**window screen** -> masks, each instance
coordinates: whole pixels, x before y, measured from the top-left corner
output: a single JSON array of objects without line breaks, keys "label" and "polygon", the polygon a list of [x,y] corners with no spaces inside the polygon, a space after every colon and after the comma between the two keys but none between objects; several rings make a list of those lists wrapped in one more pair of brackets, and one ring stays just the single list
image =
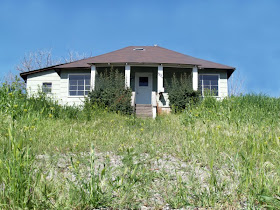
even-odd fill
[{"label": "window screen", "polygon": [[81,96],[88,95],[88,94],[90,90],[90,75],[88,74],[86,75],[69,75],[69,95],[72,96]]},{"label": "window screen", "polygon": [[206,95],[218,96],[218,79],[219,79],[218,75],[199,75],[199,89],[201,92],[202,96]]},{"label": "window screen", "polygon": [[51,93],[52,89],[52,83],[48,82],[44,82],[42,85],[42,92],[47,93]]}]

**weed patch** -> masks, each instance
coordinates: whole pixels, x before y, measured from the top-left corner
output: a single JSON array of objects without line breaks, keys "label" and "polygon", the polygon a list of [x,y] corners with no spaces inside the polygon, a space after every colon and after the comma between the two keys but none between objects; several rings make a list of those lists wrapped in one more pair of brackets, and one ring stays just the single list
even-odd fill
[{"label": "weed patch", "polygon": [[0,207],[6,209],[28,208],[53,209],[72,208],[76,209],[91,208],[134,208],[149,207],[162,208],[166,207],[179,208],[278,208],[280,204],[279,154],[280,144],[280,100],[262,95],[248,95],[229,98],[219,101],[208,98],[197,104],[188,106],[179,114],[172,114],[151,119],[139,119],[132,116],[119,114],[88,103],[84,109],[72,107],[61,106],[42,95],[28,98],[15,84],[11,87],[4,84],[0,88]]}]

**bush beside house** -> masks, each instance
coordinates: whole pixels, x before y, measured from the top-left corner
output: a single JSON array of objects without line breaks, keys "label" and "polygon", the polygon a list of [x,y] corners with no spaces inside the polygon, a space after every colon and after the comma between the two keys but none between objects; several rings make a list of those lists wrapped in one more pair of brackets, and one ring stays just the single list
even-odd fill
[{"label": "bush beside house", "polygon": [[192,87],[192,81],[189,75],[185,74],[182,74],[179,79],[175,74],[174,74],[170,84],[167,83],[167,89],[168,91],[170,104],[173,112],[179,112],[185,109],[188,104],[194,104],[198,102],[199,101],[199,97],[200,95],[198,91],[194,91]]},{"label": "bush beside house", "polygon": [[111,111],[119,112],[125,114],[131,114],[133,111],[131,104],[131,100],[132,92],[130,88],[125,88],[124,83],[125,85],[125,79],[124,75],[117,70],[111,69],[110,72],[106,71],[100,74],[96,79],[95,89],[89,93],[90,102],[95,105],[106,108]]}]

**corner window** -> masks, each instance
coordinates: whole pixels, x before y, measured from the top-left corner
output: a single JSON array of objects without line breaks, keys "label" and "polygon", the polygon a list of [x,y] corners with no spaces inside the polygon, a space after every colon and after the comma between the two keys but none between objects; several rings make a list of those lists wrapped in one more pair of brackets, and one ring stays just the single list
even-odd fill
[{"label": "corner window", "polygon": [[48,82],[44,82],[42,85],[42,92],[47,93],[51,93],[52,89],[52,83]]},{"label": "corner window", "polygon": [[218,85],[219,75],[199,75],[199,90],[201,91],[201,95],[203,96],[208,95],[214,96],[218,96],[219,89]]},{"label": "corner window", "polygon": [[74,75],[69,75],[69,95],[72,96],[83,96],[88,95],[88,94],[90,90],[90,74],[72,74]]}]

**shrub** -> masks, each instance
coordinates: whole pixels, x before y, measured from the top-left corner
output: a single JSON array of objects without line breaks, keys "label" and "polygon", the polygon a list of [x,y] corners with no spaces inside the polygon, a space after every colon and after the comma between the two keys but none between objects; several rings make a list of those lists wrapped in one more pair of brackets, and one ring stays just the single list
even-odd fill
[{"label": "shrub", "polygon": [[108,109],[110,111],[119,112],[125,114],[131,114],[132,112],[131,99],[132,93],[131,89],[125,88],[125,79],[123,74],[116,69],[116,70],[112,68],[109,72],[105,71],[105,73],[101,73],[97,78],[96,80],[95,89],[91,92],[89,94],[90,102],[99,106],[99,107],[103,107]]},{"label": "shrub", "polygon": [[169,101],[173,111],[175,112],[179,112],[185,109],[187,104],[194,104],[198,102],[199,101],[199,97],[200,95],[198,91],[194,91],[192,88],[192,82],[190,77],[189,77],[186,73],[181,75],[179,79],[177,78],[175,74],[174,74],[170,84],[167,83],[167,87],[169,96]]}]

